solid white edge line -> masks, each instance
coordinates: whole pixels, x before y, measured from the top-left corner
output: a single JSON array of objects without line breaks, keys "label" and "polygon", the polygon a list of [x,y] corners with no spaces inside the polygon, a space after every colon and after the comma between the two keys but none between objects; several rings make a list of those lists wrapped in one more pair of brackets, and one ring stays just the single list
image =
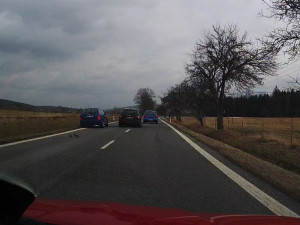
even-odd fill
[{"label": "solid white edge line", "polygon": [[267,194],[242,177],[215,158],[187,137],[182,133],[172,126],[164,121],[160,120],[168,126],[187,142],[189,144],[205,158],[211,163],[215,166],[228,177],[236,183],[243,189],[247,192],[266,207],[275,214],[279,216],[300,217],[300,216]]},{"label": "solid white edge line", "polygon": [[[0,145],[0,148],[2,148],[15,145],[21,144],[23,143],[35,141],[48,138],[57,136],[70,133],[86,129],[87,128],[78,128],[80,129],[76,129],[64,132],[54,134],[50,135],[48,135],[40,137],[30,139],[14,142]],[[119,121],[116,121],[108,123],[109,124],[117,123]]]},{"label": "solid white edge line", "polygon": [[72,132],[79,131],[84,129],[86,128],[81,128],[73,130],[72,130],[60,133],[49,135],[44,136],[30,139],[14,142],[1,145],[0,144],[0,148],[6,147],[10,146],[24,143],[29,142],[30,142],[43,139],[57,136],[70,133]]},{"label": "solid white edge line", "polygon": [[101,147],[101,150],[103,150],[107,148],[107,147],[115,142],[115,140],[113,140],[109,142],[105,145]]},{"label": "solid white edge line", "polygon": [[131,129],[129,129],[125,131],[125,133],[129,132]]}]

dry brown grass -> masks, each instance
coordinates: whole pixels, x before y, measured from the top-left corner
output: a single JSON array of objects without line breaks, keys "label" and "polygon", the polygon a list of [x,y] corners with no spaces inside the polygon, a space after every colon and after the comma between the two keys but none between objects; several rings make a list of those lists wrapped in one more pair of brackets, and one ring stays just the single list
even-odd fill
[{"label": "dry brown grass", "polygon": [[[297,174],[282,168],[283,167],[278,166],[247,153],[239,149],[207,136],[203,135],[197,131],[188,128],[184,125],[172,122],[171,124],[180,130],[196,138],[199,142],[203,143],[219,152],[227,158],[235,163],[240,166],[246,169],[256,175],[262,178],[271,184],[275,186],[299,200],[300,200],[300,176]],[[211,128],[203,128],[204,133],[209,133]],[[187,122],[185,120],[185,125]]]},{"label": "dry brown grass", "polygon": [[200,123],[194,118],[188,117],[184,117],[181,124],[192,130],[225,143],[242,150],[252,155],[272,163],[296,173],[300,174],[300,166],[299,162],[300,158],[300,118],[293,118],[293,146],[290,145],[291,125],[291,119],[289,118],[225,118],[224,123],[225,129],[220,131],[215,129],[215,118],[206,118],[205,123],[205,127],[200,127]]},{"label": "dry brown grass", "polygon": [[[290,144],[291,138],[291,130],[292,132],[292,145],[299,146],[300,144],[300,118],[234,118],[228,117],[224,119],[224,126],[225,130],[229,130],[233,132],[236,132],[241,135],[257,135],[268,140],[276,139],[277,140],[289,147],[290,147],[291,143]],[[216,118],[205,118],[205,125],[210,128],[215,128],[215,124]],[[194,121],[196,119],[191,119]]]},{"label": "dry brown grass", "polygon": [[25,139],[64,131],[79,128],[79,115],[77,114],[46,113],[36,112],[16,111],[0,110],[0,143],[5,143]]},{"label": "dry brown grass", "polygon": [[60,113],[42,112],[27,111],[15,110],[5,110],[1,109],[0,112],[0,118],[4,118],[2,117],[8,118],[25,117],[23,118],[40,117],[64,117],[77,115],[78,117],[78,114],[68,113]]},{"label": "dry brown grass", "polygon": [[[6,143],[14,141],[21,140],[34,137],[41,136],[48,134],[56,133],[79,128],[79,114],[67,113],[55,113],[33,112],[28,111],[6,110],[0,110],[0,144]],[[109,122],[113,121],[113,115],[108,115]],[[118,118],[116,115],[115,117],[117,120]]]}]

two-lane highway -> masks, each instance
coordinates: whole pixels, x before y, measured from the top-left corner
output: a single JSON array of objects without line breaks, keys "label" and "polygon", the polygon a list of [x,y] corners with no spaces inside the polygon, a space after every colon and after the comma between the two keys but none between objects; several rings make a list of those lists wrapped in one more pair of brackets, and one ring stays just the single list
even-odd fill
[{"label": "two-lane highway", "polygon": [[[59,199],[90,200],[102,201],[185,209],[190,211],[199,212],[238,214],[275,214],[271,209],[250,194],[218,168],[210,162],[194,148],[169,127],[160,121],[159,124],[143,124],[143,128],[127,127],[119,128],[117,123],[112,124],[107,128],[100,129],[96,128],[90,128],[43,139],[0,148],[0,171],[19,177],[31,185],[40,197]],[[296,214],[300,212],[299,204],[287,196],[282,200],[288,204],[287,208]]]}]

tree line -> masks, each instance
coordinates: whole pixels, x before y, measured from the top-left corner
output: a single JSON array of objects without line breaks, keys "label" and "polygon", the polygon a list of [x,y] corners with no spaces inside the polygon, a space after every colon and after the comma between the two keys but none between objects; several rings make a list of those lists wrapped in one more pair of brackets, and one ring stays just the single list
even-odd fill
[{"label": "tree line", "polygon": [[[299,116],[299,91],[281,91],[276,88],[271,96],[267,95],[240,97],[230,97],[230,93],[237,92],[241,94],[250,92],[252,88],[263,83],[264,78],[268,76],[277,76],[276,72],[279,66],[276,57],[280,51],[289,56],[289,61],[297,60],[300,52],[300,2],[296,1],[274,0],[264,1],[268,7],[268,12],[261,12],[262,16],[275,19],[282,22],[283,26],[276,28],[254,42],[248,36],[247,32],[241,33],[237,25],[231,24],[223,26],[219,24],[214,25],[210,30],[203,34],[199,41],[196,42],[194,49],[190,54],[190,62],[185,65],[186,77],[182,82],[169,88],[163,97],[161,97],[161,105],[157,106],[157,110],[160,114],[173,115],[180,121],[183,114],[194,113],[199,120],[201,125],[203,125],[203,117],[207,115],[213,115],[217,117],[217,129],[223,129],[223,117],[228,115],[235,116]],[[146,102],[150,103],[149,107],[153,107],[152,100],[155,94],[146,89],[139,90],[135,98],[136,103],[140,106],[141,110],[145,109]],[[294,86],[299,88],[300,84],[298,78],[292,78]]]},{"label": "tree line", "polygon": [[223,27],[219,25],[214,25],[212,30],[208,32],[196,43],[194,51],[191,54],[191,62],[185,65],[185,69],[187,77],[183,82],[170,88],[166,94],[162,99],[162,103],[172,110],[179,121],[181,120],[181,112],[183,108],[188,107],[193,108],[196,112],[202,126],[203,124],[202,118],[205,106],[213,104],[217,118],[217,129],[223,129],[224,101],[226,94],[233,90],[237,90],[241,92],[248,91],[256,85],[262,83],[264,77],[275,75],[275,71],[277,67],[274,54],[267,48],[261,47],[251,42],[248,37],[247,33],[240,34],[238,27],[234,25],[228,25]]},{"label": "tree line", "polygon": [[224,106],[225,110],[224,115],[227,116],[257,117],[300,117],[300,90],[293,90],[295,89],[287,90],[280,90],[276,87],[271,95],[268,94],[236,97],[226,97],[224,100]]},{"label": "tree line", "polygon": [[[184,81],[168,89],[164,96],[161,98],[162,104],[158,107],[158,111],[173,115],[180,121],[183,113],[193,112],[199,120],[201,125],[203,125],[203,116],[208,115],[213,115],[217,117],[217,129],[223,129],[223,117],[230,114],[233,116],[294,116],[299,115],[299,91],[292,90],[288,92],[275,89],[272,96],[267,95],[243,97],[232,98],[229,93],[236,92],[243,93],[248,92],[257,85],[262,85],[264,77],[271,76],[275,76],[279,65],[276,58],[280,51],[290,56],[289,60],[297,60],[298,55],[300,48],[300,1],[273,0],[265,2],[269,8],[268,14],[260,13],[267,18],[274,18],[285,23],[286,27],[275,29],[253,43],[246,32],[242,33],[236,25],[230,24],[223,27],[219,24],[212,26],[211,30],[206,32],[196,44],[191,56],[190,62],[185,65],[186,77]],[[294,78],[294,84],[299,86],[299,81]]]}]

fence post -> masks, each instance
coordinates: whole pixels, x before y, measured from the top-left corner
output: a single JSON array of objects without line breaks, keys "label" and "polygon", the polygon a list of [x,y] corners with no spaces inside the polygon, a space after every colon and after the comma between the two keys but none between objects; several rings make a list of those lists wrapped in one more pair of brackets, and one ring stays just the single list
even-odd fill
[{"label": "fence post", "polygon": [[242,122],[242,127],[241,132],[241,136],[243,136],[243,120]]},{"label": "fence post", "polygon": [[229,115],[228,117],[228,130],[229,128]]},{"label": "fence post", "polygon": [[215,124],[215,129],[217,129],[217,119],[216,117]]},{"label": "fence post", "polygon": [[261,130],[261,134],[262,140],[264,138],[263,135],[264,121],[262,118]]},{"label": "fence post", "polygon": [[293,142],[293,117],[291,117],[291,121],[290,132],[291,130],[290,135],[290,145],[292,148]]}]

